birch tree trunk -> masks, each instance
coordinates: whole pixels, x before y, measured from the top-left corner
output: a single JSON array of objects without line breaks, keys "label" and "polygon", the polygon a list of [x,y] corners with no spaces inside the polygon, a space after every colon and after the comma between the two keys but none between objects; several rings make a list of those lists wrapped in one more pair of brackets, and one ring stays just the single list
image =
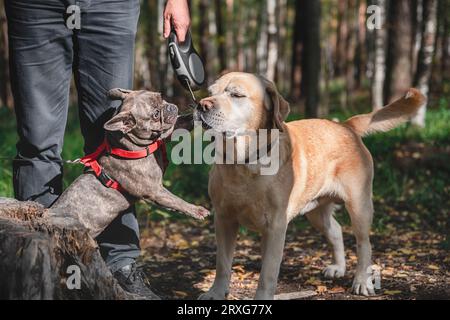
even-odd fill
[{"label": "birch tree trunk", "polygon": [[[257,61],[258,73],[263,75],[267,75],[267,57],[268,51],[267,53],[268,43],[268,19],[267,14],[262,14],[260,17],[260,25],[258,42],[257,47]],[[267,0],[262,2],[262,11],[267,12],[268,5]]]},{"label": "birch tree trunk", "polygon": [[374,33],[375,40],[374,53],[373,73],[372,86],[371,90],[372,92],[372,106],[375,108],[381,108],[384,104],[384,97],[383,88],[385,79],[386,71],[385,59],[386,55],[386,47],[387,31],[385,21],[386,23],[386,0],[376,0],[375,3],[380,9],[380,22],[381,28],[375,28]]},{"label": "birch tree trunk", "polygon": [[266,77],[271,81],[275,80],[276,67],[278,58],[278,38],[277,40],[278,33],[276,13],[277,12],[278,0],[267,0],[267,7],[268,27],[267,31],[268,35],[268,49],[267,47],[268,52],[267,57],[267,68]]},{"label": "birch tree trunk", "polygon": [[[427,98],[429,94],[429,83],[431,75],[432,65],[434,53],[437,28],[437,0],[423,0],[423,27],[421,41],[421,46],[418,57],[417,71],[415,77],[414,84]],[[421,127],[425,127],[426,109],[426,103],[419,111],[416,116],[412,119],[412,123]]]}]

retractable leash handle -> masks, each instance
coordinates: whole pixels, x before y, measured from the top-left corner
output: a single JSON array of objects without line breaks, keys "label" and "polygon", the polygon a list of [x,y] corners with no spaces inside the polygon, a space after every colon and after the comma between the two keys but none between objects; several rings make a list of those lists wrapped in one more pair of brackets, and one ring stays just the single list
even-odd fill
[{"label": "retractable leash handle", "polygon": [[168,39],[168,50],[171,63],[174,71],[178,79],[185,89],[190,92],[195,103],[198,103],[193,92],[199,90],[205,83],[205,69],[201,58],[193,45],[191,32],[188,30],[185,41],[182,43],[178,42],[176,33],[172,31]]}]

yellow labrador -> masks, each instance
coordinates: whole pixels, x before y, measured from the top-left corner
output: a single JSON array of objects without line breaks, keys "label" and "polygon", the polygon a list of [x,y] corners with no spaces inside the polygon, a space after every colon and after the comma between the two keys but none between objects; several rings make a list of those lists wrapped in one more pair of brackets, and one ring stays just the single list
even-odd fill
[{"label": "yellow labrador", "polygon": [[305,214],[313,226],[322,232],[331,245],[333,252],[333,263],[324,269],[324,276],[331,278],[343,277],[346,267],[341,227],[332,215],[335,202],[343,202],[350,216],[357,243],[358,262],[352,290],[355,294],[372,295],[374,290],[370,280],[371,250],[369,235],[373,212],[372,194],[373,164],[372,157],[360,138],[371,133],[387,131],[408,120],[426,100],[417,89],[410,89],[403,98],[375,112],[356,116],[343,123],[317,119],[296,121],[288,123],[284,122],[289,112],[289,105],[279,94],[274,84],[261,77],[244,73],[228,73],[210,87],[211,96],[201,101],[201,106],[196,112],[195,118],[202,120],[206,126],[222,132],[279,128],[279,171],[274,175],[261,175],[253,169],[255,165],[239,164],[215,164],[210,173],[209,192],[215,212],[215,222],[217,246],[216,277],[212,288],[199,299],[224,299],[228,293],[232,262],[239,224],[262,233],[262,267],[255,299],[273,299],[275,293],[288,223],[299,214]]}]

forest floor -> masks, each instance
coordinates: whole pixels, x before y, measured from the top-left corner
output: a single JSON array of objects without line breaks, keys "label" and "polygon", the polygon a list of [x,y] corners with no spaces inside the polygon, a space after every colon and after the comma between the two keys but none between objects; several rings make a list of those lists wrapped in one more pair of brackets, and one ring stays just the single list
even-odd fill
[{"label": "forest floor", "polygon": [[[382,234],[373,233],[371,237],[373,248],[373,260],[381,269],[381,289],[377,291],[377,296],[368,298],[352,295],[350,290],[357,259],[355,255],[355,242],[349,227],[344,227],[344,236],[346,248],[347,273],[344,278],[336,280],[325,279],[320,272],[331,260],[330,251],[323,237],[311,227],[298,229],[294,223],[288,231],[278,285],[277,294],[310,290],[317,294],[307,299],[450,299],[450,255],[448,249],[441,246],[445,235],[431,232],[411,231],[400,227]],[[184,222],[151,222],[143,232],[142,243],[143,255],[141,261],[144,271],[150,280],[153,289],[166,299],[195,299],[210,287],[214,279],[215,271],[215,242],[213,229],[211,223]],[[233,272],[229,299],[251,299],[255,294],[261,262],[259,251],[260,245],[259,238],[252,234],[241,234],[238,241],[233,267]]]}]

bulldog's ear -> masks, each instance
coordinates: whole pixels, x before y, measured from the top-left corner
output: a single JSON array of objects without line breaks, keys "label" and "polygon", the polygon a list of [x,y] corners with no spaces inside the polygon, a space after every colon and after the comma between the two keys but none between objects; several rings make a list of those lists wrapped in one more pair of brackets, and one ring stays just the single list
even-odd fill
[{"label": "bulldog's ear", "polygon": [[108,91],[108,97],[113,100],[124,100],[127,96],[129,94],[133,91],[130,90],[118,88],[116,88]]},{"label": "bulldog's ear", "polygon": [[116,131],[120,131],[125,134],[129,132],[134,128],[136,127],[136,120],[134,116],[133,116],[131,112],[121,112],[112,118],[112,119],[105,123],[104,128],[105,130],[113,132]]},{"label": "bulldog's ear", "polygon": [[283,132],[283,123],[286,119],[289,114],[290,110],[290,105],[279,93],[274,83],[262,77],[261,77],[264,84],[266,93],[265,106],[268,111],[273,111],[273,120],[276,128]]}]

